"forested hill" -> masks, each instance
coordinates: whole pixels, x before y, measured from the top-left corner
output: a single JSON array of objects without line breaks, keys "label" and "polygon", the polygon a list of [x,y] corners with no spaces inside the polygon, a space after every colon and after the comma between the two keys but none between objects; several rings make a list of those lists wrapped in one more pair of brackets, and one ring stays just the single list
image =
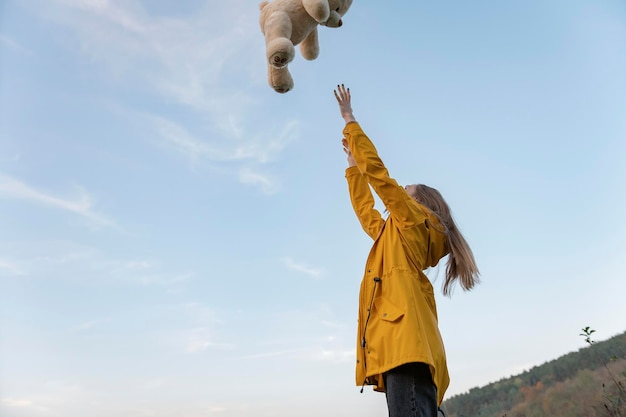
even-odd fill
[{"label": "forested hill", "polygon": [[626,332],[605,341],[595,343],[588,337],[588,346],[514,376],[509,377],[483,387],[470,389],[468,393],[457,395],[445,401],[442,407],[448,417],[542,417],[546,416],[575,417],[626,416]]}]

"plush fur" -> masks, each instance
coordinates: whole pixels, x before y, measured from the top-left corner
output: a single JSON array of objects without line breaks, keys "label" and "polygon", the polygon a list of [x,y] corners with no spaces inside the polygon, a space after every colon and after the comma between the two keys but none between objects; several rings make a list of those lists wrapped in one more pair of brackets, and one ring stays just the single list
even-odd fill
[{"label": "plush fur", "polygon": [[261,30],[265,37],[266,45],[266,54],[268,65],[268,81],[270,86],[279,93],[285,93],[293,89],[294,83],[287,66],[295,58],[295,45],[299,45],[301,55],[308,60],[315,60],[319,54],[318,25],[336,28],[342,26],[342,18],[351,6],[352,0],[274,0],[260,2],[260,20]]}]

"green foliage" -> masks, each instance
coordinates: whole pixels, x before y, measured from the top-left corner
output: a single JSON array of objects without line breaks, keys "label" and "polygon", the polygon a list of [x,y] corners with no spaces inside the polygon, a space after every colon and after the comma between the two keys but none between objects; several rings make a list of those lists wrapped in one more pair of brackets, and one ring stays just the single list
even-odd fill
[{"label": "green foliage", "polygon": [[592,345],[596,342],[591,339],[591,334],[595,332],[596,331],[589,328],[591,327],[588,326],[582,329],[582,331],[584,332],[579,335],[585,337],[585,341],[590,345]]},{"label": "green foliage", "polygon": [[[608,364],[607,360],[601,358],[604,367],[613,383],[613,386],[608,389],[606,385],[603,382],[602,387],[605,401],[604,405],[606,412],[608,412],[611,417],[622,417],[622,404],[626,404],[626,394],[624,390],[623,382],[617,379]],[[585,337],[585,341],[591,346],[596,343],[591,338],[591,334],[596,331],[589,328],[591,327],[585,327],[581,336]],[[609,360],[612,361],[618,360],[616,356],[612,355]],[[622,371],[622,375],[626,373]]]},{"label": "green foliage", "polygon": [[509,377],[479,388],[472,388],[468,393],[457,395],[445,401],[442,407],[448,417],[541,417],[551,415],[563,417],[626,417],[626,397],[624,393],[624,383],[616,374],[626,378],[626,332],[605,341],[599,342],[592,340],[593,329],[585,327],[581,334],[588,346],[514,376]]}]

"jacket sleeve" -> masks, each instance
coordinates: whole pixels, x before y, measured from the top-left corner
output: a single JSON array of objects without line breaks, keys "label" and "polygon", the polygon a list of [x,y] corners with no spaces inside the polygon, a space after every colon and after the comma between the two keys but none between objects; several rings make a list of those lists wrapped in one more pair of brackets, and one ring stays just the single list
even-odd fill
[{"label": "jacket sleeve", "polygon": [[374,208],[375,202],[368,183],[360,172],[358,166],[346,168],[346,177],[348,184],[349,192],[352,206],[363,229],[374,241],[378,236],[384,224],[384,221],[379,211]]},{"label": "jacket sleeve", "polygon": [[361,174],[365,181],[372,186],[378,196],[380,197],[390,214],[402,227],[410,227],[423,220],[423,218],[418,219],[415,214],[419,212],[416,204],[412,204],[412,199],[401,186],[397,183],[395,179],[391,178],[386,168],[377,153],[375,146],[363,131],[358,123],[354,122],[347,124],[343,131],[344,135]]}]

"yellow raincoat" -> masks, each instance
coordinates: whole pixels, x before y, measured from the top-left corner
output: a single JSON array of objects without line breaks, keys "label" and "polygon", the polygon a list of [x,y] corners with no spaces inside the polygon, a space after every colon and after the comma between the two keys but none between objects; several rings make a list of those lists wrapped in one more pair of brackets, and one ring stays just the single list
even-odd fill
[{"label": "yellow raincoat", "polygon": [[[367,260],[366,267],[360,290],[357,346],[356,385],[373,385],[376,391],[385,391],[383,373],[406,363],[419,362],[429,364],[440,406],[449,383],[449,379],[443,342],[438,327],[438,320],[433,288],[423,270],[437,264],[448,252],[446,236],[438,219],[431,211],[416,202],[388,173],[373,144],[355,121],[346,125],[343,132],[357,165],[346,170],[346,174],[352,205],[365,232],[373,239],[374,243]],[[370,185],[390,212],[386,221],[375,208]]]}]

